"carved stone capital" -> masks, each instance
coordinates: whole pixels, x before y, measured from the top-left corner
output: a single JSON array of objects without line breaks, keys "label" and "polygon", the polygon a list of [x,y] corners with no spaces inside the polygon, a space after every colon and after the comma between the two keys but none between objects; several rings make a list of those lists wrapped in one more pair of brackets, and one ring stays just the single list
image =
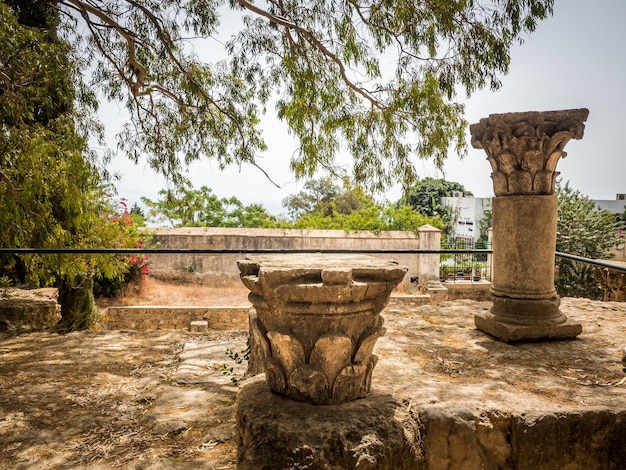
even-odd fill
[{"label": "carved stone capital", "polygon": [[257,255],[238,262],[242,281],[250,291],[249,298],[255,309],[257,317],[251,323],[251,355],[259,357],[263,364],[267,382],[271,390],[294,399],[319,404],[336,404],[366,396],[370,392],[372,372],[378,358],[372,353],[376,340],[386,332],[380,313],[387,303],[391,292],[403,278],[407,270],[396,262],[356,255],[292,255]]},{"label": "carved stone capital", "polygon": [[554,195],[555,183],[558,173],[556,167],[559,159],[567,155],[563,148],[572,139],[582,139],[584,131],[584,123],[588,116],[589,110],[579,109],[542,112],[532,112],[493,114],[470,126],[472,147],[480,149],[484,149],[492,168],[492,176],[495,196],[524,195]]}]

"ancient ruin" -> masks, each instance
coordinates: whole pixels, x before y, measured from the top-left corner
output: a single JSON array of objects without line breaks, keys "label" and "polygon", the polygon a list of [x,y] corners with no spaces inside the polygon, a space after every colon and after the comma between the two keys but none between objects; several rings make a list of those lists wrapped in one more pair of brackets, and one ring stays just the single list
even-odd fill
[{"label": "ancient ruin", "polygon": [[493,201],[493,307],[491,311],[475,316],[475,324],[481,330],[506,341],[528,341],[573,338],[582,332],[581,325],[568,320],[559,309],[560,300],[554,288],[554,254],[556,241],[557,200],[554,194],[559,159],[566,156],[564,148],[570,139],[582,139],[588,112],[587,108],[556,111],[494,114],[470,126],[472,146],[486,151],[491,166],[495,197]]},{"label": "ancient ruin", "polygon": [[[594,266],[593,271],[594,277],[603,291],[603,301],[614,301],[619,302],[626,301],[626,273],[618,270],[606,267]],[[613,264],[626,268],[626,262],[612,261]]]},{"label": "ancient ruin", "polygon": [[407,269],[392,261],[385,261],[366,256],[340,255],[301,254],[255,256],[238,262],[242,281],[250,291],[249,298],[256,311],[256,318],[251,321],[251,356],[255,356],[263,362],[267,383],[271,390],[297,400],[318,404],[337,404],[365,396],[370,392],[372,372],[377,360],[372,351],[377,339],[385,333],[380,313],[387,303],[391,292],[404,277]]}]

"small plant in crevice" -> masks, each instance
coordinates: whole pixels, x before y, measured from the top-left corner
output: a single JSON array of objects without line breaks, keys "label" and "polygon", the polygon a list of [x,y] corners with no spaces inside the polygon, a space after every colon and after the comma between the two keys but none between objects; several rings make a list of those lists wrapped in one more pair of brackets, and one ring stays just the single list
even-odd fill
[{"label": "small plant in crevice", "polygon": [[188,263],[181,263],[180,265],[180,269],[184,272],[193,274],[198,273],[198,268],[195,261],[192,261]]},{"label": "small plant in crevice", "polygon": [[[246,348],[239,351],[235,351],[230,348],[226,349],[225,354],[233,361],[237,364],[241,364],[245,361],[248,361],[250,352],[250,342],[249,337],[246,343]],[[219,364],[217,369],[221,370],[222,374],[230,376],[231,381],[236,387],[243,380],[243,376],[236,374],[233,367],[226,364]]]}]

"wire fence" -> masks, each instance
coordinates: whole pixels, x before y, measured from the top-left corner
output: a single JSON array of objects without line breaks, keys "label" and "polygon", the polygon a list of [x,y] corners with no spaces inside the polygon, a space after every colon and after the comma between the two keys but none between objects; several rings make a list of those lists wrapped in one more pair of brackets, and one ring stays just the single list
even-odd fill
[{"label": "wire fence", "polygon": [[492,246],[486,242],[479,242],[477,243],[470,239],[460,238],[450,240],[441,247],[445,250],[449,250],[460,251],[453,253],[442,253],[440,257],[440,276],[441,282],[478,282],[491,281],[492,277],[491,260]]}]

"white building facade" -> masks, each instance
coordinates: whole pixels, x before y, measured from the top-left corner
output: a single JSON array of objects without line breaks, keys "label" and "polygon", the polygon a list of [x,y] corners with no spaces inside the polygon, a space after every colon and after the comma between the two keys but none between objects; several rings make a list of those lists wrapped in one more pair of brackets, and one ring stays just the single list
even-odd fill
[{"label": "white building facade", "polygon": [[491,198],[464,197],[462,193],[458,192],[454,197],[446,197],[441,199],[441,205],[452,207],[456,217],[455,232],[455,237],[465,239],[474,243],[480,238],[480,222],[485,216],[485,211],[491,210]]},{"label": "white building facade", "polygon": [[[440,204],[451,207],[457,217],[455,226],[455,237],[465,239],[474,243],[480,238],[480,222],[485,216],[485,211],[491,210],[491,198],[464,197],[462,192],[458,192],[452,197],[441,198]],[[623,213],[626,207],[626,193],[618,193],[615,200],[592,200],[598,208],[618,214]]]}]

